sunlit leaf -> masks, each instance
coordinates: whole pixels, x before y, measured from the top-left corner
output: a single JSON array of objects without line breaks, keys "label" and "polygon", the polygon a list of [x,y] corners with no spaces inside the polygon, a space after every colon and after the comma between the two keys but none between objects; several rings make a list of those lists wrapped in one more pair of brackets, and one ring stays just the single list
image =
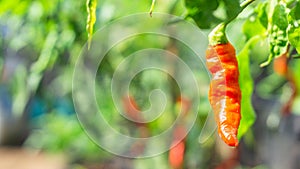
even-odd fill
[{"label": "sunlit leaf", "polygon": [[[14,1],[0,1],[0,14],[2,14],[6,12],[11,12],[17,15],[20,15],[21,16],[28,12],[28,8],[30,5],[30,1],[25,1],[18,0]],[[19,5],[16,5],[17,4]]]},{"label": "sunlit leaf", "polygon": [[289,30],[288,31],[288,37],[289,41],[293,47],[295,47],[299,55],[300,53],[300,27],[299,28],[300,21],[297,25],[299,26],[295,26],[294,24],[290,26]]},{"label": "sunlit leaf", "polygon": [[268,26],[268,18],[267,9],[268,5],[266,2],[264,3],[259,4],[255,10],[257,13],[257,17],[258,17],[261,24],[266,30]]}]

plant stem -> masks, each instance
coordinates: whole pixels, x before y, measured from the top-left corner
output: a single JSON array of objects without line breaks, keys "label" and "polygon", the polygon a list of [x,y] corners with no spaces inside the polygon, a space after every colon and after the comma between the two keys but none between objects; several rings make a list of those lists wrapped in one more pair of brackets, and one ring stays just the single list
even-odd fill
[{"label": "plant stem", "polygon": [[152,18],[152,14],[155,4],[155,0],[152,0],[151,8],[150,9],[149,13]]},{"label": "plant stem", "polygon": [[291,58],[296,59],[300,59],[300,55],[298,54],[296,54],[291,56],[293,57]]}]

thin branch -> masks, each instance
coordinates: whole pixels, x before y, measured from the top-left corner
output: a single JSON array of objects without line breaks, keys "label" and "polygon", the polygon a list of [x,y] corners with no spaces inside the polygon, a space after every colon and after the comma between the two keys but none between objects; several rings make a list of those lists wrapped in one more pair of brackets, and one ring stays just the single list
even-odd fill
[{"label": "thin branch", "polygon": [[300,55],[298,54],[294,54],[296,55],[292,55],[292,59],[300,59]]},{"label": "thin branch", "polygon": [[152,0],[151,8],[150,9],[149,13],[152,18],[152,14],[154,9],[155,4],[155,0]]}]

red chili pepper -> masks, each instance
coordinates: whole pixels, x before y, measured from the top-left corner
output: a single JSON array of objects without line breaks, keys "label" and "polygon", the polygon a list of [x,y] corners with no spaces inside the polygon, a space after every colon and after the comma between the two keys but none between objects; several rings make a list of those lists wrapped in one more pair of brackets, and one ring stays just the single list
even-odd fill
[{"label": "red chili pepper", "polygon": [[237,133],[240,122],[241,116],[240,110],[241,98],[241,92],[238,80],[239,78],[238,63],[237,61],[234,47],[228,42],[225,33],[225,25],[221,25],[214,30],[210,36],[210,44],[206,52],[206,63],[209,70],[212,74],[212,79],[210,85],[209,96],[209,100],[211,104],[213,110],[215,114],[215,118],[218,126],[218,132],[223,141],[230,146],[237,146],[238,144]]},{"label": "red chili pepper", "polygon": [[180,141],[177,145],[172,148],[169,153],[169,162],[172,168],[175,169],[179,169],[183,167],[184,157],[185,145],[183,141]]},{"label": "red chili pepper", "polygon": [[[173,137],[173,141],[171,145],[172,148],[170,149],[169,156],[169,162],[172,169],[182,169],[183,167],[184,162],[185,144],[185,140],[184,136],[186,135],[186,130],[184,126],[177,126],[174,131]],[[172,147],[173,146],[175,147]]]}]

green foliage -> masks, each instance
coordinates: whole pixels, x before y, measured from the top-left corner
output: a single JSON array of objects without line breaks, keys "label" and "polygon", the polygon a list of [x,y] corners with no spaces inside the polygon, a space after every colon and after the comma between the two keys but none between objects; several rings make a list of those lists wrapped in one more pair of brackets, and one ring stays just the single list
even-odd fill
[{"label": "green foliage", "polygon": [[288,36],[288,40],[289,40],[291,45],[296,48],[296,49],[299,55],[300,51],[300,17],[300,1],[298,1],[295,6],[294,6],[289,14],[288,18],[289,22]]},{"label": "green foliage", "polygon": [[54,153],[64,153],[73,158],[71,160],[81,160],[96,161],[100,157],[104,157],[108,158],[109,156],[107,152],[105,152],[101,149],[89,138],[81,127],[75,115],[70,116],[63,115],[58,112],[52,112],[52,113],[41,117],[37,120],[37,124],[42,127],[35,129],[27,140],[25,146],[29,148],[42,149]]},{"label": "green foliage", "polygon": [[193,18],[197,25],[201,28],[206,29],[211,28],[224,21],[230,20],[238,15],[241,9],[239,4],[239,0],[209,0],[211,1],[203,0],[185,0],[185,4],[188,12],[188,17],[189,17]]},{"label": "green foliage", "polygon": [[[268,60],[260,66],[265,66],[269,65],[273,58],[280,56],[287,52],[289,42],[299,53],[300,36],[299,31],[299,12],[299,2],[291,1],[282,2],[278,3],[277,1],[270,1],[266,2],[260,2],[246,20],[243,25],[243,32],[247,40],[246,44],[239,54],[238,56],[240,72],[241,72],[240,83],[242,90],[246,88],[252,91],[254,85],[250,83],[251,79],[249,66],[250,64],[249,60],[250,50],[256,50],[253,45],[257,42],[258,39],[265,41],[269,44],[269,55]],[[239,138],[243,135],[248,128],[252,125],[255,119],[255,115],[253,109],[251,105],[251,92],[247,93],[242,93],[243,98],[242,101],[242,117],[241,124],[239,130]],[[259,95],[264,96],[269,92],[274,92],[270,85],[273,84],[283,83],[277,79],[272,81],[267,80],[265,83],[263,79],[264,84],[260,84],[258,90]],[[243,77],[249,78],[248,81]],[[253,60],[257,60],[257,58],[253,58]],[[248,112],[243,111],[247,110]]]},{"label": "green foliage", "polygon": [[[17,117],[21,117],[24,112],[25,114],[25,106],[29,101],[31,96],[35,94],[41,84],[46,73],[53,71],[53,68],[68,65],[69,61],[63,58],[72,58],[77,57],[79,50],[76,46],[82,44],[81,40],[84,30],[84,21],[80,18],[85,17],[84,12],[79,12],[84,10],[82,2],[71,0],[61,1],[57,0],[49,1],[44,0],[36,1],[25,0],[12,2],[4,1],[0,1],[0,8],[1,32],[1,47],[3,47],[3,51],[9,50],[11,54],[5,57],[9,58],[18,55],[22,56],[20,62],[25,59],[25,63],[18,64],[16,67],[15,73],[5,79],[4,83],[9,83],[13,98],[13,114]],[[74,55],[69,53],[74,52]],[[72,52],[70,50],[72,46]]]},{"label": "green foliage", "polygon": [[287,50],[288,39],[287,36],[287,28],[288,24],[287,17],[287,10],[285,6],[281,4],[277,4],[275,7],[273,12],[271,16],[271,21],[269,25],[269,33],[268,33],[270,48],[270,54],[268,60],[260,66],[265,66],[269,64],[275,57],[280,56],[286,52]]},{"label": "green foliage", "polygon": [[50,61],[54,62],[57,57],[54,52],[53,54],[52,52],[54,51],[53,49],[56,43],[58,37],[55,31],[51,31],[47,36],[45,42],[44,41],[44,46],[41,52],[41,55],[39,56],[37,61],[32,64],[30,71],[30,76],[28,77],[28,81],[29,91],[35,91],[41,79],[43,74],[46,69],[51,67],[50,63],[52,62]]},{"label": "green foliage", "polygon": [[[273,58],[277,57],[281,55],[287,51],[288,43],[295,47],[298,52],[299,50],[300,41],[299,38],[299,18],[300,8],[299,1],[281,1],[280,3],[274,0],[275,1],[263,2],[259,2],[255,8],[252,13],[246,21],[243,27],[243,31],[247,39],[259,34],[265,36],[269,41],[269,51],[270,53],[268,59],[265,63],[261,64],[261,66],[265,66],[269,65]],[[209,1],[199,0],[197,1],[185,0],[185,4],[188,12],[187,16],[192,18],[200,28],[208,29],[214,27],[221,22],[225,22],[229,21],[237,16],[241,12],[241,8],[238,1],[215,1],[217,0]]]},{"label": "green foliage", "polygon": [[240,139],[249,129],[254,123],[256,118],[256,115],[254,109],[253,109],[251,100],[253,89],[253,81],[250,72],[250,63],[249,54],[250,50],[258,41],[262,37],[258,36],[253,36],[246,44],[244,47],[237,56],[238,60],[240,76],[239,77],[239,82],[241,90],[242,97],[241,104],[241,113],[242,119],[241,117],[240,125],[238,131],[238,138]]},{"label": "green foliage", "polygon": [[[37,1],[23,0],[8,1],[2,0],[0,4],[0,45],[1,49],[0,64],[0,71],[8,74],[8,78],[0,82],[7,84],[13,100],[12,114],[16,117],[22,117],[26,105],[29,101],[31,96],[36,94],[48,99],[48,106],[59,96],[71,97],[71,82],[73,66],[81,49],[87,38],[90,42],[93,32],[93,27],[99,27],[120,17],[139,12],[148,12],[151,0],[134,0],[130,1],[118,0],[103,1],[91,0],[84,1],[70,0],[41,0]],[[242,14],[247,17],[240,17],[231,24],[241,29],[244,35],[236,37],[236,42],[242,42],[238,45],[246,44],[238,50],[238,57],[240,76],[239,82],[242,90],[242,100],[241,105],[242,117],[239,130],[239,140],[252,127],[256,117],[252,106],[251,97],[255,86],[252,79],[254,70],[259,74],[264,71],[256,65],[268,56],[263,52],[268,51],[269,56],[268,60],[264,65],[269,65],[273,59],[286,52],[289,46],[289,53],[300,53],[300,1],[296,0],[276,1],[278,0],[262,1],[257,0]],[[108,154],[104,152],[87,137],[74,115],[66,116],[60,114],[55,110],[47,109],[47,115],[41,116],[25,145],[51,152],[62,152],[68,154],[72,160],[96,160],[110,158]],[[187,18],[192,18],[201,29],[211,29],[220,23],[231,20],[241,13],[240,0],[187,0],[181,1],[173,0],[171,1],[158,1],[154,11],[180,15],[187,10]],[[207,152],[198,144],[197,139],[210,104],[201,97],[201,116],[187,138],[186,162],[190,164],[194,164],[196,168],[206,168],[199,161],[207,161],[207,165],[214,162],[209,161],[211,157],[217,155],[212,152],[215,138],[210,139]],[[117,53],[110,53],[108,58],[103,62],[102,73],[98,80],[105,80],[111,75],[118,65],[125,57],[141,48],[153,47],[160,48],[168,43],[168,39],[152,37],[151,40],[139,38],[130,48],[123,49],[126,45],[116,46]],[[139,93],[147,93],[157,86],[169,90],[169,85],[159,83],[166,78],[159,79],[157,75],[145,72],[133,81],[132,92],[141,108],[145,110],[149,105],[148,98],[144,97]],[[116,129],[127,134],[134,128],[135,124],[131,123],[126,128],[118,123],[125,120],[117,114],[111,99],[102,101],[106,93],[96,89],[98,103],[106,110],[104,116]],[[161,118],[149,124],[150,132],[159,134],[172,124],[174,116],[173,108],[170,106]],[[258,95],[266,98],[271,96],[265,94],[274,93],[272,86],[276,86],[281,82],[277,76],[269,76],[261,81],[257,86],[256,91]],[[138,160],[134,162],[136,168],[140,168],[157,162],[157,167],[168,167],[166,154],[151,160]],[[300,80],[299,61],[290,59],[298,91],[300,90]],[[14,65],[13,73],[5,72],[7,59],[16,57],[20,61]],[[297,100],[294,104],[294,112],[299,113],[299,95]],[[189,53],[183,52],[186,60],[192,60]],[[88,104],[83,99],[82,104]],[[261,45],[258,41],[268,45]],[[86,30],[89,34],[86,38]],[[250,69],[254,67],[258,70]],[[171,93],[168,98],[172,97]]]},{"label": "green foliage", "polygon": [[299,53],[299,42],[300,44],[299,37],[299,2],[291,1],[277,3],[276,1],[271,1],[265,5],[261,7],[259,6],[257,11],[261,11],[258,16],[261,22],[265,27],[266,23],[266,13],[268,16],[268,24],[267,31],[269,43],[269,49],[270,53],[267,61],[260,66],[265,66],[269,65],[273,58],[280,56],[287,52],[287,48],[290,43]]},{"label": "green foliage", "polygon": [[268,17],[267,10],[268,4],[266,2],[258,4],[256,10],[255,8],[255,13],[257,13],[257,18],[259,18],[259,20],[262,26],[266,29],[267,29],[268,25]]},{"label": "green foliage", "polygon": [[263,36],[265,34],[266,30],[265,28],[260,21],[258,17],[249,16],[251,17],[245,21],[243,25],[242,30],[247,39],[250,39],[255,36],[259,35]]}]

